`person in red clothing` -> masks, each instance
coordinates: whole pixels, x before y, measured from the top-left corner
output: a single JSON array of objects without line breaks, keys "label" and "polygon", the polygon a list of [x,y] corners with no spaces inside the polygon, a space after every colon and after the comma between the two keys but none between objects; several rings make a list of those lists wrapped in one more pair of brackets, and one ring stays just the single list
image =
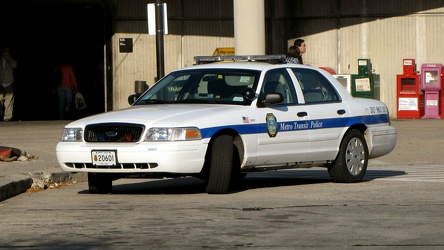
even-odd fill
[{"label": "person in red clothing", "polygon": [[67,63],[63,63],[55,68],[54,73],[54,79],[57,93],[59,102],[59,119],[63,120],[64,119],[69,118],[70,111],[73,104],[74,96],[78,91],[78,87],[76,78],[73,67]]}]

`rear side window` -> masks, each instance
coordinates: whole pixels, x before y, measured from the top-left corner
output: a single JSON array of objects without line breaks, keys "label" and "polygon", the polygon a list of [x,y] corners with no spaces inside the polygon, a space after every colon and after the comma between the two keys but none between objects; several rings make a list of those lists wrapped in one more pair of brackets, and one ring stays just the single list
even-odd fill
[{"label": "rear side window", "polygon": [[332,102],[339,101],[340,99],[335,89],[329,81],[320,73],[314,70],[296,68],[292,68],[292,70],[296,76],[298,80],[304,95],[305,103],[315,103]]}]

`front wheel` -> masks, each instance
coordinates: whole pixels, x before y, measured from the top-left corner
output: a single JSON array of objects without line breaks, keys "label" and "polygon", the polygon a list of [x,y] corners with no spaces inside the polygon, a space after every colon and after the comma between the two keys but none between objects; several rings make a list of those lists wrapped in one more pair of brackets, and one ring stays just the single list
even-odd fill
[{"label": "front wheel", "polygon": [[206,190],[208,194],[224,194],[228,193],[232,172],[234,146],[233,143],[233,138],[229,135],[220,135],[215,139],[211,149],[211,156],[209,173],[207,185]]},{"label": "front wheel", "polygon": [[112,179],[110,174],[89,173],[88,174],[88,184],[90,193],[95,193],[102,194],[111,193],[112,191]]},{"label": "front wheel", "polygon": [[333,165],[329,169],[329,173],[333,181],[336,182],[348,183],[361,181],[364,176],[366,172],[368,161],[369,156],[368,147],[365,139],[363,135],[359,130],[354,129],[345,135],[342,141],[338,155]]}]

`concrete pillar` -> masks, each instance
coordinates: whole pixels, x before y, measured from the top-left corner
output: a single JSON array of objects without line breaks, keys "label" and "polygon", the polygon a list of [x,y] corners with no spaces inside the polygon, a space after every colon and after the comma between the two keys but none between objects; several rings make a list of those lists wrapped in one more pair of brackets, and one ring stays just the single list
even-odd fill
[{"label": "concrete pillar", "polygon": [[264,0],[233,0],[234,14],[234,25],[235,47],[235,55],[261,55],[265,54],[265,11]]}]

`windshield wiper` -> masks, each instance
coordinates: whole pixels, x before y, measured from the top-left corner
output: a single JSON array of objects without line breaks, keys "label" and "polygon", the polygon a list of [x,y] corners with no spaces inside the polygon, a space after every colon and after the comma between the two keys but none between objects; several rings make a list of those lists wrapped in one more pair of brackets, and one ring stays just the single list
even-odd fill
[{"label": "windshield wiper", "polygon": [[169,103],[162,100],[154,99],[144,99],[146,100],[142,100],[138,101],[138,104],[162,104]]},{"label": "windshield wiper", "polygon": [[207,99],[185,99],[181,100],[178,100],[174,103],[215,103],[217,102]]}]

